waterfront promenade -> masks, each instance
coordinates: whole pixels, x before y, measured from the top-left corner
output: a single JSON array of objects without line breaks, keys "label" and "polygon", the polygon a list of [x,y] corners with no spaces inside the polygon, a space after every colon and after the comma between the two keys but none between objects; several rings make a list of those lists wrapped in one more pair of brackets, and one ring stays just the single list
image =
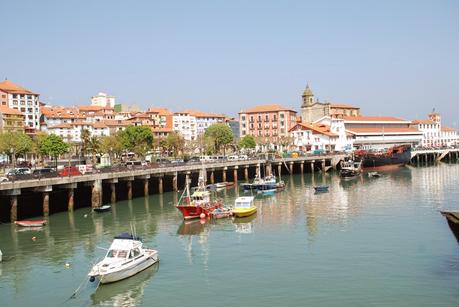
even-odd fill
[{"label": "waterfront promenade", "polygon": [[[211,163],[196,163],[176,165],[171,164],[152,167],[141,167],[106,169],[99,172],[77,176],[41,178],[11,181],[0,184],[0,192],[2,196],[2,213],[9,211],[10,223],[18,220],[18,203],[22,195],[41,193],[41,201],[37,203],[27,204],[26,210],[30,209],[30,206],[42,206],[42,216],[48,216],[53,205],[50,201],[50,193],[57,190],[67,190],[67,210],[73,211],[75,206],[77,189],[89,188],[89,201],[86,206],[97,207],[103,205],[104,191],[110,195],[110,202],[114,203],[118,200],[117,193],[118,188],[126,190],[126,199],[131,199],[136,196],[146,196],[155,192],[162,194],[165,190],[176,191],[183,187],[188,177],[196,185],[199,172],[204,168],[207,172],[208,183],[214,183],[220,181],[232,181],[237,184],[238,180],[248,180],[254,177],[259,170],[264,174],[273,173],[277,175],[320,171],[325,172],[331,168],[335,168],[346,156],[345,154],[336,154],[332,155],[306,156],[295,158],[261,159],[253,159],[238,161],[230,161]],[[133,185],[142,185],[141,191],[136,194]]]}]

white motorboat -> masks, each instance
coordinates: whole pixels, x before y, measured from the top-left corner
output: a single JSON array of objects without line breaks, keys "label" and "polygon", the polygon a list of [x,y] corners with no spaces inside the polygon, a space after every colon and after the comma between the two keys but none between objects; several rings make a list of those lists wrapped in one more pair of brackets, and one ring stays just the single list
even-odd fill
[{"label": "white motorboat", "polygon": [[158,252],[152,249],[144,249],[140,238],[127,233],[123,233],[115,237],[104,259],[100,262],[93,266],[88,275],[91,281],[99,280],[101,284],[115,282],[130,277],[151,266],[155,263],[159,261]]}]

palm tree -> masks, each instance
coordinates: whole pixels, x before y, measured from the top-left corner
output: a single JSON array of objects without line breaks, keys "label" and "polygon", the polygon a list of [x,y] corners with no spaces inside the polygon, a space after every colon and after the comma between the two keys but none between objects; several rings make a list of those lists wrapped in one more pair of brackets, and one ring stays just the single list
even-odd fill
[{"label": "palm tree", "polygon": [[92,157],[92,162],[95,163],[96,161],[96,154],[100,153],[101,145],[99,138],[95,136],[91,136],[87,144],[87,150],[91,153]]},{"label": "palm tree", "polygon": [[81,132],[81,141],[82,145],[81,147],[81,151],[84,157],[89,151],[89,144],[91,136],[91,134],[89,130],[87,129],[82,129]]}]

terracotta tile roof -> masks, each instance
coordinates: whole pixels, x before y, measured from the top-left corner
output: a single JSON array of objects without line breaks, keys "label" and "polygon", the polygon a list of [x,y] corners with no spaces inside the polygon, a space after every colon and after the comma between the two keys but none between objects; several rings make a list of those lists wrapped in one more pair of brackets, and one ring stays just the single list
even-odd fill
[{"label": "terracotta tile roof", "polygon": [[441,129],[441,131],[448,132],[457,132],[457,131],[456,129],[444,126],[442,126]]},{"label": "terracotta tile roof", "polygon": [[173,113],[169,110],[167,108],[157,107],[151,107],[145,112],[148,113],[156,113],[160,115],[172,115]]},{"label": "terracotta tile roof", "polygon": [[258,105],[241,111],[239,114],[242,113],[253,113],[270,112],[287,111],[291,111],[297,113],[293,109],[284,107],[278,104],[267,104],[265,105]]},{"label": "terracotta tile roof", "polygon": [[302,131],[303,130],[312,130],[314,135],[315,134],[323,134],[332,137],[338,137],[338,135],[330,131],[330,126],[321,124],[298,123],[297,123],[288,131],[290,132],[297,129],[295,128],[300,127]]},{"label": "terracotta tile roof", "polygon": [[103,120],[104,124],[108,126],[129,126],[130,124],[130,123],[124,120]]},{"label": "terracotta tile roof", "polygon": [[221,114],[206,112],[197,111],[189,109],[187,109],[182,112],[179,113],[187,113],[193,116],[198,117],[208,117],[221,118],[225,118],[225,115]]},{"label": "terracotta tile roof", "polygon": [[101,122],[95,122],[94,124],[93,122],[93,127],[96,128],[108,128],[108,127],[105,123]]},{"label": "terracotta tile roof", "polygon": [[0,90],[4,91],[5,92],[17,94],[36,94],[31,91],[24,88],[14,83],[9,80],[3,80],[5,81],[0,82]]},{"label": "terracotta tile roof", "polygon": [[398,128],[378,127],[366,127],[362,128],[350,128],[346,130],[348,131],[355,134],[373,133],[380,134],[388,134],[405,133],[409,133],[422,134],[422,132],[415,128]]},{"label": "terracotta tile roof", "polygon": [[48,127],[48,130],[57,129],[66,129],[73,128],[73,125],[69,123],[63,123],[61,124],[60,124]]},{"label": "terracotta tile roof", "polygon": [[84,105],[82,106],[78,106],[78,109],[81,111],[100,111],[106,109],[106,107],[98,106],[88,105]]},{"label": "terracotta tile roof", "polygon": [[414,120],[413,119],[412,124],[435,124],[435,122],[431,120],[425,119],[427,120]]},{"label": "terracotta tile roof", "polygon": [[341,108],[345,109],[343,108],[350,109],[360,109],[360,107],[357,107],[349,104],[337,103],[330,103],[330,106],[333,108]]},{"label": "terracotta tile roof", "polygon": [[165,128],[159,127],[154,127],[156,128],[151,128],[152,132],[171,132],[174,130],[171,128],[163,127]]},{"label": "terracotta tile roof", "polygon": [[358,122],[361,121],[376,121],[374,122],[383,121],[388,121],[401,122],[399,121],[407,122],[407,120],[396,117],[386,116],[343,116],[343,119],[346,121]]},{"label": "terracotta tile roof", "polygon": [[0,113],[2,113],[12,115],[23,115],[19,110],[12,108],[10,108],[6,106],[0,106]]}]

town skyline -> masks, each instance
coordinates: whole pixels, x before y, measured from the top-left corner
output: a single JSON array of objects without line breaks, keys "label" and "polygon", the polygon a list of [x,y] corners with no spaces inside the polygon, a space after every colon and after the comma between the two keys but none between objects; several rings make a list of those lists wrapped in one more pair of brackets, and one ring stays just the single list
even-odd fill
[{"label": "town skyline", "polygon": [[3,5],[9,12],[21,12],[22,19],[8,13],[4,20],[9,31],[8,46],[21,46],[26,36],[29,48],[1,48],[0,53],[2,60],[1,79],[7,78],[41,94],[42,101],[49,104],[66,106],[88,104],[90,97],[102,91],[115,96],[119,102],[138,105],[142,110],[152,106],[162,106],[178,112],[184,107],[235,116],[240,110],[254,105],[277,103],[299,110],[302,89],[308,82],[319,100],[358,105],[366,115],[394,115],[409,119],[422,118],[434,108],[441,113],[446,124],[457,128],[457,105],[459,94],[455,89],[459,84],[457,52],[459,48],[459,5],[453,1],[442,1],[442,5],[429,1],[384,2],[368,4],[358,1],[320,3],[297,1],[290,1],[286,4],[263,2],[201,3],[151,3],[139,1],[114,5],[106,1],[73,4],[45,1],[38,3],[10,2]]}]

